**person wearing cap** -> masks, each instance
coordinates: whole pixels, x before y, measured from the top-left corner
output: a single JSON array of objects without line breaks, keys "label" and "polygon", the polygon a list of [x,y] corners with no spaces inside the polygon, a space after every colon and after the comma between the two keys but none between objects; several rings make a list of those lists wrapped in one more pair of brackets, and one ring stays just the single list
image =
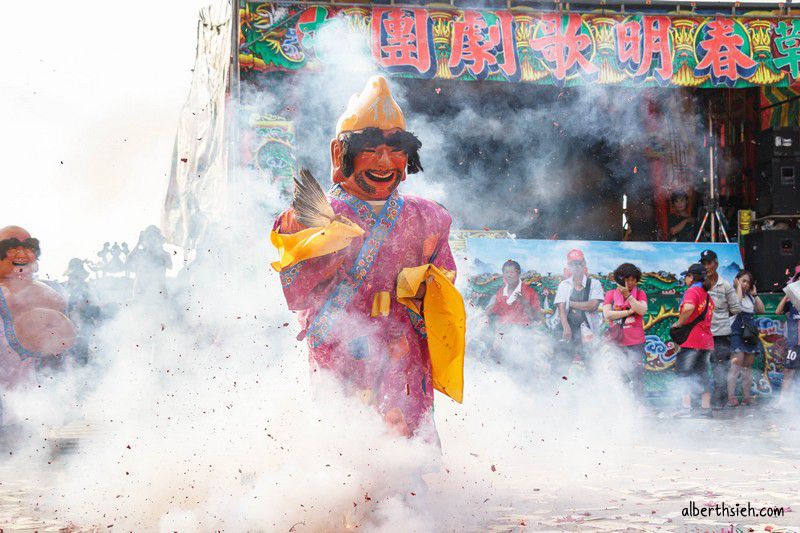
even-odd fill
[{"label": "person wearing cap", "polygon": [[701,251],[700,262],[706,270],[706,277],[711,285],[709,293],[714,303],[714,310],[711,325],[711,333],[713,337],[714,347],[711,357],[711,366],[713,379],[712,396],[712,405],[716,408],[722,408],[728,402],[727,386],[731,364],[731,327],[732,317],[741,312],[741,303],[732,285],[718,274],[718,256],[711,248]]},{"label": "person wearing cap", "polygon": [[601,282],[590,278],[584,254],[581,250],[573,249],[567,254],[567,267],[564,280],[560,282],[553,302],[557,307],[562,329],[562,339],[566,345],[566,350],[557,350],[552,368],[555,374],[563,376],[576,356],[587,358],[586,343],[599,337],[602,315],[598,310],[604,299],[604,292]]},{"label": "person wearing cap", "polygon": [[692,398],[699,389],[701,392],[701,408],[704,416],[711,416],[711,385],[708,374],[711,353],[714,348],[714,341],[711,331],[711,325],[714,307],[714,302],[708,292],[711,288],[711,283],[706,276],[706,269],[702,264],[694,263],[682,275],[687,288],[684,293],[680,307],[679,316],[672,328],[694,323],[688,337],[680,346],[680,350],[676,357],[676,372],[683,382],[684,389],[682,397],[683,415],[689,415],[692,405]]},{"label": "person wearing cap", "polygon": [[[786,340],[787,348],[783,374],[779,404],[782,408],[788,406],[793,389],[793,379],[795,372],[800,366],[800,310],[793,303],[786,294],[781,300],[776,309],[775,314],[777,315],[786,314]],[[788,280],[787,285],[796,282],[800,279],[800,263],[795,267],[793,276]]]},{"label": "person wearing cap", "polygon": [[398,192],[398,187],[409,175],[422,170],[419,154],[422,142],[407,129],[404,114],[393,98],[385,77],[370,77],[363,91],[353,96],[338,123],[329,149],[333,186],[326,197],[310,174],[301,171],[294,204],[276,219],[270,238],[281,256],[272,266],[279,272],[289,310],[297,312],[301,327],[299,338],[308,342],[312,375],[333,375],[348,393],[374,408],[393,432],[407,437],[418,436],[429,442],[438,440],[433,421],[434,388],[458,401],[462,401],[465,334],[464,303],[454,286],[456,267],[448,242],[451,218],[443,207],[432,201]]}]

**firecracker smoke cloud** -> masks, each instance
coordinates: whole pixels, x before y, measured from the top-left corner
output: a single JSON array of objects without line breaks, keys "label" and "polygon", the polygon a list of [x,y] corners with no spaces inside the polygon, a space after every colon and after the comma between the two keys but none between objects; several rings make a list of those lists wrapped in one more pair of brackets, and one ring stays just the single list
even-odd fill
[{"label": "firecracker smoke cloud", "polygon": [[[329,531],[357,525],[364,531],[483,530],[499,516],[509,516],[509,528],[521,525],[514,510],[608,505],[608,494],[636,494],[638,475],[653,482],[676,471],[679,482],[667,486],[697,488],[715,474],[690,472],[673,451],[705,447],[689,429],[637,418],[637,406],[615,369],[613,349],[603,355],[606,362],[580,382],[542,380],[527,362],[545,360],[558,346],[544,337],[532,346],[508,347],[499,362],[485,359],[476,348],[488,339],[483,311],[470,307],[465,402],[462,406],[436,395],[436,421],[442,443],[442,456],[426,443],[392,437],[371,409],[342,394],[325,376],[309,376],[305,343],[296,340],[297,323],[283,302],[278,276],[267,267],[275,255],[267,240],[271,220],[286,204],[276,185],[270,185],[256,172],[240,168],[232,181],[230,216],[213,224],[197,250],[198,258],[175,282],[170,303],[157,299],[132,303],[97,331],[91,342],[97,350],[92,365],[41,378],[40,385],[8,393],[8,409],[16,415],[16,439],[0,467],[41,487],[45,497],[36,503],[45,513],[81,527],[120,527],[135,530],[188,531],[230,530]],[[401,188],[442,202],[455,216],[455,227],[480,227],[484,218],[512,225],[514,212],[528,202],[557,211],[573,193],[574,158],[582,146],[619,144],[644,137],[637,108],[642,93],[583,88],[520,111],[487,93],[472,89],[461,99],[458,86],[440,87],[457,109],[443,115],[427,116],[416,109],[422,97],[412,97],[413,83],[392,86],[409,119],[409,129],[421,137],[424,173],[410,176]],[[278,91],[247,92],[239,123],[246,124],[254,107],[275,113],[301,103],[295,156],[323,182],[329,176],[328,147],[337,115],[372,72],[370,59],[346,30],[329,25],[316,38],[331,59],[349,58],[294,82],[291,99]],[[82,428],[77,450],[54,458],[50,452],[51,428]],[[744,445],[742,455],[706,460],[705,467],[734,459],[741,466],[757,448]],[[759,499],[754,488],[737,484],[735,474],[725,473],[729,489]],[[466,291],[467,263],[460,257],[459,288]],[[619,99],[613,117],[597,101]],[[312,401],[310,380],[320,381],[316,402]],[[565,152],[564,139],[582,143]]]}]

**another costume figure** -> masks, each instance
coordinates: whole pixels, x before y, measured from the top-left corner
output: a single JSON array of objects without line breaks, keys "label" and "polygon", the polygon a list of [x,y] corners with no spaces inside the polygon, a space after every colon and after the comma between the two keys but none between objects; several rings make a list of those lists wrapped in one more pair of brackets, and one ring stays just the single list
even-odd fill
[{"label": "another costume figure", "polygon": [[280,214],[271,237],[282,258],[272,266],[279,271],[289,308],[299,313],[303,336],[308,341],[312,371],[324,369],[336,375],[349,391],[375,406],[388,425],[402,435],[435,439],[432,413],[434,388],[462,401],[465,316],[463,301],[453,285],[456,269],[448,242],[451,219],[446,210],[432,201],[401,194],[395,189],[410,174],[422,170],[418,154],[421,142],[405,128],[405,119],[382,77],[372,77],[362,93],[354,95],[338,123],[330,148],[333,186],[327,198],[307,171],[296,184],[294,207]]},{"label": "another costume figure", "polygon": [[[66,303],[62,296],[52,288],[33,279],[33,275],[38,269],[39,241],[22,228],[15,226],[0,229],[0,329],[0,393],[31,378],[34,369],[43,357],[62,353],[72,347],[75,341],[75,328],[65,315]],[[0,423],[2,423],[2,408],[0,404]]]}]

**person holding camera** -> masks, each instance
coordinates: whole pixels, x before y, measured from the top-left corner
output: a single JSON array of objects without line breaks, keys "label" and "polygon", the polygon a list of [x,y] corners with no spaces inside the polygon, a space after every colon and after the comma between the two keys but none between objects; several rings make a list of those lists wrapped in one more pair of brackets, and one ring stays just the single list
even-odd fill
[{"label": "person holding camera", "polygon": [[715,303],[709,294],[712,283],[706,276],[706,269],[702,264],[694,263],[682,275],[687,287],[680,306],[678,321],[670,328],[670,334],[674,342],[680,345],[680,350],[676,357],[676,372],[685,385],[682,400],[683,412],[678,416],[688,416],[691,412],[693,393],[701,389],[701,406],[703,416],[711,417],[711,384],[708,374],[711,353],[714,348],[714,338],[711,333],[711,325]]},{"label": "person holding camera", "polygon": [[624,354],[626,370],[625,374],[626,380],[638,397],[643,397],[643,379],[645,352],[645,338],[643,317],[647,312],[647,294],[637,286],[641,279],[641,269],[630,263],[623,263],[617,267],[612,275],[618,287],[606,292],[603,307],[603,315],[609,326],[607,333],[607,339],[619,346]]},{"label": "person holding camera", "polygon": [[741,270],[737,275],[734,281],[735,292],[740,302],[741,310],[732,321],[731,347],[732,357],[732,362],[728,376],[728,407],[734,407],[739,405],[735,392],[737,379],[740,375],[742,380],[743,400],[744,405],[751,405],[752,369],[755,357],[759,350],[759,331],[755,321],[755,314],[762,314],[765,310],[764,304],[757,293],[752,274],[746,270]]}]

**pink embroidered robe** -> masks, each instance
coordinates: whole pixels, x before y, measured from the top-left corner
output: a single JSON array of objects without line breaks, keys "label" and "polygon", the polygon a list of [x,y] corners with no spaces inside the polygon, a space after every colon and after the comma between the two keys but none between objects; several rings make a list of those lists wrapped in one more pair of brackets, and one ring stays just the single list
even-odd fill
[{"label": "pink embroidered robe", "polygon": [[[359,395],[375,406],[389,424],[405,435],[417,434],[435,439],[431,366],[423,318],[396,300],[397,275],[402,269],[430,263],[455,274],[456,268],[448,242],[451,219],[446,210],[435,202],[394,192],[378,214],[367,204],[336,186],[329,192],[333,209],[364,229],[366,234],[341,251],[301,262],[281,272],[282,286],[289,308],[297,312],[309,349],[312,372],[322,369],[332,372],[351,393]],[[383,291],[390,293],[389,316],[371,317],[375,295]],[[290,209],[281,214],[273,228],[283,234],[299,231]]]}]

